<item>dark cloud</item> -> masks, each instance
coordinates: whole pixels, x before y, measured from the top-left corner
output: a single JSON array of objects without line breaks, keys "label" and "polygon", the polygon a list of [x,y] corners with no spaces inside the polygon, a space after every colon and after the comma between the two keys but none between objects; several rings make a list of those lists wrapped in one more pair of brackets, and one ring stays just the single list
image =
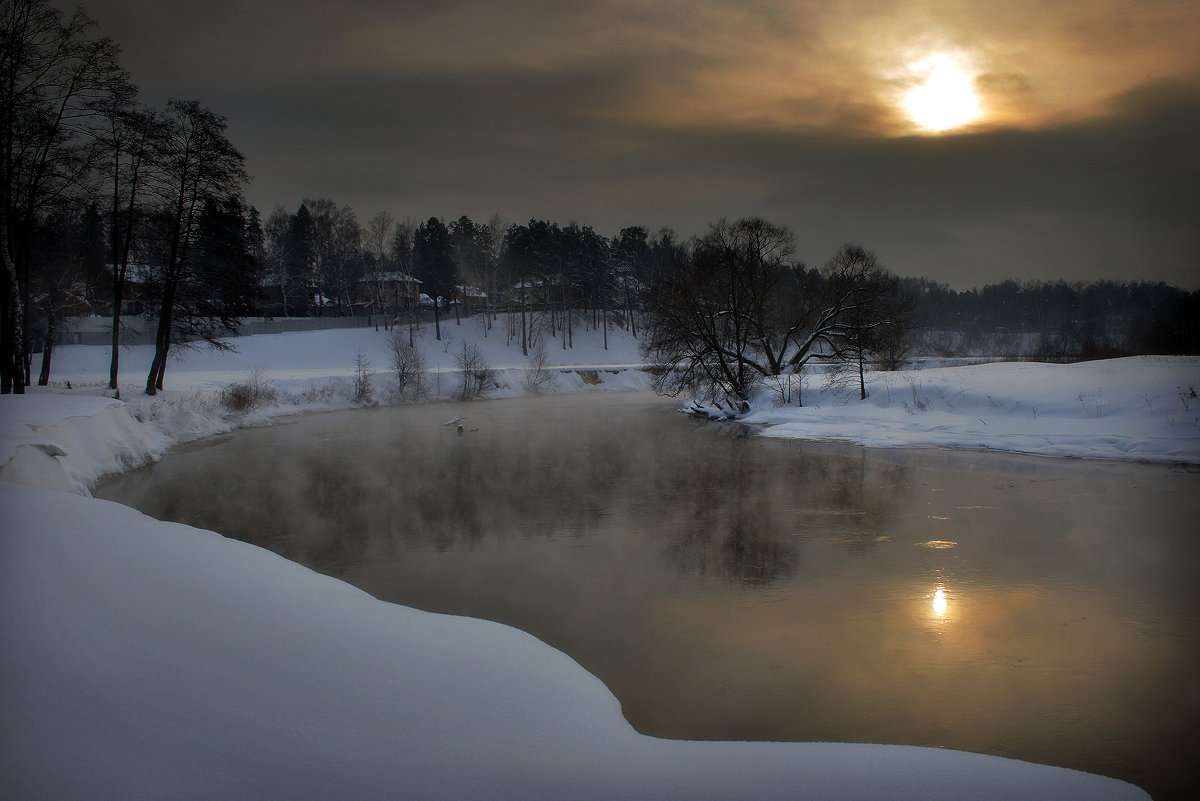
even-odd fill
[{"label": "dark cloud", "polygon": [[747,204],[795,227],[810,247],[801,251],[818,261],[845,239],[874,247],[896,269],[968,286],[1002,277],[1082,279],[1092,277],[1166,280],[1190,287],[1200,285],[1200,203],[1194,190],[1200,180],[1200,99],[1183,86],[1147,90],[1127,100],[1128,114],[1040,131],[1008,131],[950,137],[896,139],[793,137],[777,134],[746,137],[732,132],[687,146],[698,164],[708,154],[723,153],[715,173],[762,190],[758,197],[744,197]]},{"label": "dark cloud", "polygon": [[[345,4],[216,2],[182,5],[137,0],[103,0],[88,9],[125,48],[125,62],[154,104],[170,96],[195,97],[229,118],[231,137],[248,155],[251,201],[266,212],[276,201],[293,208],[303,197],[322,196],[353,206],[362,219],[384,208],[397,215],[574,219],[611,234],[624,225],[671,226],[687,237],[721,216],[761,214],[797,230],[800,256],[819,264],[844,241],[862,242],[902,274],[924,274],[962,288],[1010,277],[1151,279],[1199,287],[1200,75],[1183,60],[1179,17],[1161,9],[1131,24],[1116,4],[1071,3],[1070,24],[1038,26],[1043,4],[1028,3],[1026,17],[963,0],[936,11],[902,2],[832,4],[673,2],[402,3],[360,0]],[[996,118],[971,134],[895,137],[899,111],[888,98],[904,81],[877,76],[904,59],[888,38],[925,25],[942,13],[947,40],[972,45],[991,60],[974,82]],[[1055,49],[1079,55],[1081,31],[1094,38],[1105,61],[1062,61]],[[1106,85],[1115,64],[1132,76]],[[1164,57],[1146,45],[1162,40]]]}]

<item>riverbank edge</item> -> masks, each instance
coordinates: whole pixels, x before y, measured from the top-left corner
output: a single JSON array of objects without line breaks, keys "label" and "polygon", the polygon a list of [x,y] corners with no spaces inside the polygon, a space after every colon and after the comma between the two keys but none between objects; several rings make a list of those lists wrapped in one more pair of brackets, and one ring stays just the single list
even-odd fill
[{"label": "riverbank edge", "polygon": [[[283,379],[270,382],[276,394],[275,400],[241,413],[222,408],[221,397],[225,387],[217,384],[164,391],[153,397],[140,392],[120,400],[94,389],[69,390],[62,387],[29,388],[25,395],[0,396],[0,479],[25,486],[52,489],[91,497],[91,491],[102,479],[153,463],[175,446],[241,429],[269,425],[294,416],[405,404],[389,396],[386,385],[377,380],[370,401],[355,401],[352,379],[337,375],[311,379]],[[575,365],[546,367],[547,380],[539,393],[526,390],[527,370],[520,368],[494,370],[491,391],[476,402],[545,394],[573,394],[601,391],[647,391],[652,380],[642,365]],[[453,402],[460,399],[441,391],[421,403]]]}]

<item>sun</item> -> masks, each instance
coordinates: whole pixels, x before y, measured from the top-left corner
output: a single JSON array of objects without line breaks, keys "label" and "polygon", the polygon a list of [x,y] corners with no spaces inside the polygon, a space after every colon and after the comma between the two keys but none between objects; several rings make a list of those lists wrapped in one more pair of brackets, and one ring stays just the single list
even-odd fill
[{"label": "sun", "polygon": [[905,108],[910,118],[920,127],[933,132],[945,131],[971,123],[981,116],[980,101],[973,88],[971,76],[950,57],[945,55],[935,55],[923,61],[912,64],[911,69],[925,77],[924,82],[909,91],[904,98]]}]

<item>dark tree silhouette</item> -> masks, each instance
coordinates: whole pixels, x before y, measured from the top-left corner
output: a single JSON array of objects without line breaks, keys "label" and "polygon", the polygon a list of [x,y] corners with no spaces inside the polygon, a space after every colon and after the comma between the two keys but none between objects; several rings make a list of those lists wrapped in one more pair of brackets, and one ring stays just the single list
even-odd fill
[{"label": "dark tree silhouette", "polygon": [[[238,195],[248,177],[243,167],[244,156],[227,140],[225,119],[194,101],[172,100],[164,118],[167,128],[155,154],[157,187],[163,206],[158,218],[161,246],[159,311],[154,355],[146,384],[146,394],[153,395],[162,388],[167,359],[173,340],[176,305],[200,263],[193,252],[201,216],[207,203]],[[204,332],[204,338],[216,346],[221,346],[220,335],[236,331],[232,317],[217,317]]]},{"label": "dark tree silhouette", "polygon": [[895,324],[881,302],[889,285],[888,274],[878,266],[872,253],[848,244],[817,274],[792,261],[794,240],[789,230],[756,217],[731,223],[722,219],[689,250],[674,249],[668,267],[651,286],[647,296],[648,325],[643,350],[656,366],[655,390],[672,396],[689,390],[705,401],[727,406],[732,414],[747,411],[750,389],[760,379],[801,372],[812,359],[846,359],[856,338],[867,348],[866,334]]},{"label": "dark tree silhouette", "polygon": [[128,93],[129,81],[118,62],[118,48],[109,38],[90,38],[95,23],[80,9],[67,16],[43,0],[9,0],[0,6],[0,252],[0,392],[23,392],[30,379],[29,321],[31,301],[31,237],[39,215],[83,185],[100,152],[96,108],[114,94]]},{"label": "dark tree silhouette", "polygon": [[441,341],[440,320],[440,306],[449,295],[455,283],[456,271],[453,247],[447,227],[437,217],[431,217],[425,222],[418,226],[413,236],[412,260],[416,277],[422,281],[424,290],[434,299],[435,331],[437,340]]}]

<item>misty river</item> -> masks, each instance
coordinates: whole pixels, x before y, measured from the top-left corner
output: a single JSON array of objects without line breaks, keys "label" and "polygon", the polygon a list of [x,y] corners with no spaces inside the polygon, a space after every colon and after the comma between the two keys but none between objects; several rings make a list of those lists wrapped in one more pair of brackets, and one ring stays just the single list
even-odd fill
[{"label": "misty river", "polygon": [[309,416],[179,448],[157,464],[106,483],[95,493],[164,519],[216,530],[350,582],[381,599],[427,610],[486,618],[519,627],[568,654],[607,684],[638,731],[669,738],[875,742],[948,747],[1082,769],[1131,781],[1160,799],[1189,797],[1200,789],[1200,540],[1200,472],[1194,469],[943,450],[883,450],[746,436],[745,428],[696,421],[678,413],[678,403],[639,392],[384,408]]}]

